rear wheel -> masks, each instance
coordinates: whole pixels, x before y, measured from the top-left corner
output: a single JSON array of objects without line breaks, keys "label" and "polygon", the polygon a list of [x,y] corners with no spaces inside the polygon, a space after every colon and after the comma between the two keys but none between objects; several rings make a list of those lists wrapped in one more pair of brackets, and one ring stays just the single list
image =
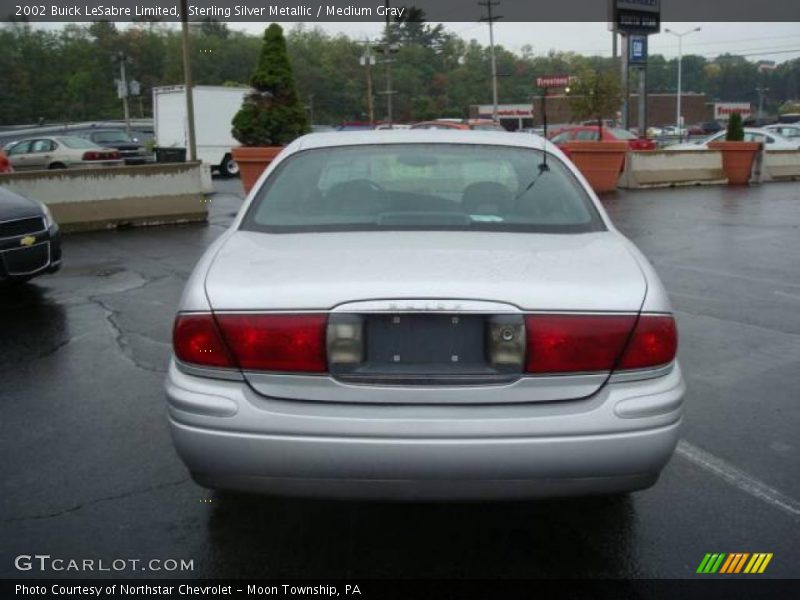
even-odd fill
[{"label": "rear wheel", "polygon": [[233,177],[239,175],[239,169],[238,165],[234,159],[232,158],[231,154],[226,154],[219,166],[219,171],[221,176],[226,177]]},{"label": "rear wheel", "polygon": [[66,169],[66,165],[62,164],[64,163],[54,162],[56,163],[51,163],[48,168],[51,169]]}]

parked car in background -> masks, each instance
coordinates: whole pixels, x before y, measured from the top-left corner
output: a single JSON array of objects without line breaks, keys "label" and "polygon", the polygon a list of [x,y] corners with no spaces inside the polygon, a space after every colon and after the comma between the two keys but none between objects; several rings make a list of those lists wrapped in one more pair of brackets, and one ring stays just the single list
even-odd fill
[{"label": "parked car in background", "polygon": [[[627,142],[630,149],[639,151],[646,150],[655,150],[656,144],[653,140],[645,138],[640,138],[628,131],[620,128],[613,128],[603,127],[602,132],[602,139],[606,141],[623,141]],[[559,133],[551,136],[550,141],[560,147],[569,141],[597,141],[600,137],[597,126],[582,125],[569,127],[564,129]]]},{"label": "parked car in background", "polygon": [[124,162],[121,157],[119,151],[106,149],[86,139],[75,136],[55,136],[26,139],[15,142],[7,151],[8,157],[15,170],[67,169],[97,167],[123,166]]},{"label": "parked car in background", "polygon": [[59,229],[46,205],[37,201],[26,198],[0,186],[0,283],[16,281],[23,282],[42,274],[55,272],[61,265],[61,250]]},{"label": "parked car in background", "polygon": [[800,125],[775,123],[764,127],[765,130],[776,133],[792,141],[796,139],[800,140]]},{"label": "parked car in background", "polygon": [[137,141],[125,131],[120,129],[101,129],[82,132],[77,135],[91,141],[101,147],[118,151],[125,164],[130,165],[144,164],[154,161],[153,153],[147,150],[145,146]]},{"label": "parked car in background", "polygon": [[9,160],[5,151],[0,149],[0,173],[8,173],[13,172],[13,168]]},{"label": "parked car in background", "polygon": [[535,135],[544,136],[544,127],[540,126],[538,127],[526,127],[515,130],[518,133],[532,134]]},{"label": "parked car in background", "polygon": [[411,126],[411,129],[417,130],[421,129],[460,130],[504,131],[507,131],[500,125],[491,120],[481,119],[469,119],[465,120],[449,119],[439,119],[437,120],[420,122]]},{"label": "parked car in background", "polygon": [[173,355],[166,378],[169,424],[176,450],[197,482],[210,488],[277,494],[422,500],[514,498],[625,492],[652,486],[678,443],[685,386],[676,357],[677,332],[667,294],[647,259],[616,229],[591,188],[555,146],[538,136],[452,130],[317,134],[301,137],[286,147],[254,189],[229,229],[205,252],[187,282],[173,326]]},{"label": "parked car in background", "polygon": [[330,125],[318,124],[311,124],[311,131],[314,133],[320,133],[331,132],[336,130],[336,128]]},{"label": "parked car in background", "polygon": [[[759,142],[764,144],[767,151],[774,150],[796,150],[800,148],[800,138],[793,141],[767,129],[757,128],[744,128],[744,141],[753,142]],[[710,142],[719,141],[724,141],[726,135],[726,131],[721,131],[713,135],[699,140],[665,146],[665,150],[703,150],[707,149]]]},{"label": "parked car in background", "polygon": [[689,133],[689,129],[685,127],[669,126],[665,126],[662,130],[662,136],[673,137],[679,137],[683,138],[688,137]]},{"label": "parked car in background", "polygon": [[412,128],[410,124],[402,123],[381,123],[374,128],[377,130],[403,130]]},{"label": "parked car in background", "polygon": [[360,131],[375,130],[376,124],[371,122],[365,121],[349,121],[347,122],[343,122],[335,128],[337,132],[338,131],[343,131],[347,132],[354,131]]}]

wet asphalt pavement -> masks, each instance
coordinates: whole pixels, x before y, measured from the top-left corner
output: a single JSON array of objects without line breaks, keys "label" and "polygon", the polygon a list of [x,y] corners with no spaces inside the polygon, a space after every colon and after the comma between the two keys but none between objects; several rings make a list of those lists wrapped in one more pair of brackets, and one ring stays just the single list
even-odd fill
[{"label": "wet asphalt pavement", "polygon": [[[162,382],[168,357],[171,320],[185,279],[205,247],[222,232],[241,204],[238,181],[217,180],[209,226],[177,226],[70,235],[64,239],[64,269],[22,288],[0,292],[0,576],[64,576],[72,573],[17,572],[12,561],[19,554],[45,554],[66,558],[169,558],[194,560],[194,571],[169,576],[234,577],[691,577],[706,552],[774,552],[766,577],[800,577],[800,244],[800,185],[789,183],[739,189],[719,187],[617,193],[604,201],[614,221],[650,258],[666,284],[677,313],[681,338],[680,355],[689,390],[682,444],[655,487],[621,500],[589,499],[489,504],[402,504],[281,500],[258,498],[221,499],[194,484],[173,451],[167,428]],[[117,576],[159,576],[155,573],[121,572]]]}]

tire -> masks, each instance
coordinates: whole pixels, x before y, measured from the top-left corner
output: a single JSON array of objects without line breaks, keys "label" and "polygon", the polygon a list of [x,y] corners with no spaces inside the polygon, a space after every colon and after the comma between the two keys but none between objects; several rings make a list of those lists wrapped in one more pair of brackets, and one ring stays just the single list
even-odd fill
[{"label": "tire", "polygon": [[239,168],[237,163],[232,158],[231,154],[226,154],[223,159],[219,166],[219,172],[222,177],[228,178],[237,176],[239,173]]},{"label": "tire", "polygon": [[66,169],[67,167],[63,163],[55,162],[56,163],[51,163],[48,167],[48,169],[53,169],[51,170],[60,169]]}]

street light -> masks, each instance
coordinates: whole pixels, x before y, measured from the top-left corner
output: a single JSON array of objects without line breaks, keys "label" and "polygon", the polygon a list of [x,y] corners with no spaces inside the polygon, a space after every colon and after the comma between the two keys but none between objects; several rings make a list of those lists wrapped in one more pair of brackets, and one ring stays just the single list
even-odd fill
[{"label": "street light", "polygon": [[680,137],[682,140],[681,117],[682,85],[682,41],[683,37],[695,32],[701,31],[702,27],[697,27],[690,30],[680,33],[674,31],[668,28],[664,32],[671,34],[678,38],[678,70],[677,93],[677,104],[676,127]]}]

